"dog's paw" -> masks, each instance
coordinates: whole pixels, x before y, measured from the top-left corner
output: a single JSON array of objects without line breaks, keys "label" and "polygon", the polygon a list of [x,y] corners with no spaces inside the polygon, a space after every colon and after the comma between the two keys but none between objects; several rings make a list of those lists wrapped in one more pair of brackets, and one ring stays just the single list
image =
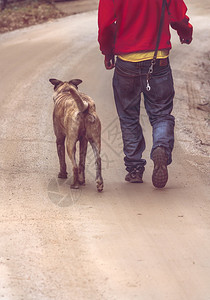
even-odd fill
[{"label": "dog's paw", "polygon": [[67,178],[67,174],[69,173],[64,172],[66,173],[63,173],[59,172],[58,177],[58,178],[65,179]]},{"label": "dog's paw", "polygon": [[77,184],[71,184],[70,187],[72,189],[79,189],[79,185]]},{"label": "dog's paw", "polygon": [[104,184],[103,186],[103,181],[101,182],[97,182],[97,186],[96,184],[97,188],[98,193],[99,192],[102,192],[103,190]]},{"label": "dog's paw", "polygon": [[80,172],[78,175],[78,179],[79,185],[83,185],[84,187],[85,183],[85,177],[84,172]]},{"label": "dog's paw", "polygon": [[79,185],[84,186],[85,186],[85,180],[80,181],[79,179]]}]

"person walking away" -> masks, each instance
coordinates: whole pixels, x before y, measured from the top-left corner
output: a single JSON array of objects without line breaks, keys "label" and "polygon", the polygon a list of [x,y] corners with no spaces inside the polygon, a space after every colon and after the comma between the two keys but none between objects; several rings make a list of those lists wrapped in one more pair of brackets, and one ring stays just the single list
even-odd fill
[{"label": "person walking away", "polygon": [[[98,39],[101,51],[105,58],[104,60],[105,68],[109,70],[115,67],[113,79],[113,88],[116,107],[120,122],[125,155],[124,161],[127,172],[125,180],[132,183],[142,183],[143,172],[145,171],[146,160],[142,158],[142,154],[145,149],[145,141],[139,120],[141,95],[143,92],[145,109],[148,115],[153,131],[153,144],[150,156],[154,163],[152,178],[153,185],[158,188],[162,188],[166,185],[168,178],[168,172],[167,167],[172,161],[172,152],[174,144],[174,131],[175,117],[171,114],[173,107],[174,90],[173,79],[169,59],[169,53],[171,48],[170,33],[170,27],[177,31],[180,38],[181,43],[190,44],[192,40],[193,26],[189,23],[189,19],[186,14],[187,8],[183,0],[100,0],[98,12]],[[115,64],[115,56],[117,57]]]}]

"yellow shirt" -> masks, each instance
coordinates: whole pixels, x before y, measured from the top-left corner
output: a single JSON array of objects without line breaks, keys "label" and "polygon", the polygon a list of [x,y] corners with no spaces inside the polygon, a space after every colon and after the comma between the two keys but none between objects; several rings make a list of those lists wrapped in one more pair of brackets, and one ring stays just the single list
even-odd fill
[{"label": "yellow shirt", "polygon": [[[137,52],[120,55],[118,55],[119,58],[125,61],[136,62],[144,61],[153,59],[154,53],[154,51],[151,51],[147,52]],[[163,59],[168,57],[169,55],[169,50],[159,50],[157,54],[157,59]]]}]

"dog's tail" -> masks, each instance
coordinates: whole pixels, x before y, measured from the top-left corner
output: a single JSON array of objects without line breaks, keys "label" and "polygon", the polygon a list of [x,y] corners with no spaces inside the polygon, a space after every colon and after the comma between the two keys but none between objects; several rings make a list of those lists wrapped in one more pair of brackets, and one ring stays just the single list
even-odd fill
[{"label": "dog's tail", "polygon": [[88,102],[84,101],[79,94],[77,90],[77,89],[72,86],[71,85],[70,90],[75,100],[77,105],[80,112],[85,112],[87,110],[88,106]]}]

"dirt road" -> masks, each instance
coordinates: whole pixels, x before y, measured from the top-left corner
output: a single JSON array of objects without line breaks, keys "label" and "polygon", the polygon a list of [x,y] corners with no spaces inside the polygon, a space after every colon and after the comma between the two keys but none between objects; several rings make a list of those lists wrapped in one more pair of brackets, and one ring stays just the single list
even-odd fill
[{"label": "dirt road", "polygon": [[[208,87],[201,84],[197,77],[209,45],[209,22],[210,10],[208,1],[203,1],[203,9],[197,9],[195,0],[188,2],[191,18],[195,28],[194,42],[190,47],[180,45],[177,36],[173,40],[174,47],[171,57],[171,61],[175,76],[176,96],[174,112],[177,118],[176,141],[173,164],[169,168],[169,183],[163,191],[154,189],[151,182],[152,163],[149,159],[151,143],[151,131],[146,114],[143,112],[141,119],[147,143],[145,157],[148,161],[143,184],[134,185],[123,182],[125,175],[119,125],[114,105],[111,84],[112,72],[105,71],[97,43],[97,12],[89,12],[14,32],[0,35],[0,62],[1,68],[0,93],[0,141],[0,191],[0,299],[13,300],[46,300],[50,299],[63,300],[75,299],[82,300],[129,300],[133,299],[150,300],[210,300],[210,213],[209,188],[207,177],[208,147],[199,145],[194,137],[196,131],[206,139],[205,129],[207,123],[192,125],[191,118],[196,112],[194,105],[189,113],[186,107],[185,101],[195,103],[199,99],[206,97]],[[103,126],[102,142],[103,175],[105,183],[105,191],[97,194],[94,181],[94,167],[91,150],[88,154],[86,186],[77,191],[70,190],[71,170],[68,162],[69,180],[57,180],[58,166],[55,142],[52,126],[52,87],[47,79],[54,77],[65,80],[80,77],[84,82],[79,88],[93,97]]]}]

